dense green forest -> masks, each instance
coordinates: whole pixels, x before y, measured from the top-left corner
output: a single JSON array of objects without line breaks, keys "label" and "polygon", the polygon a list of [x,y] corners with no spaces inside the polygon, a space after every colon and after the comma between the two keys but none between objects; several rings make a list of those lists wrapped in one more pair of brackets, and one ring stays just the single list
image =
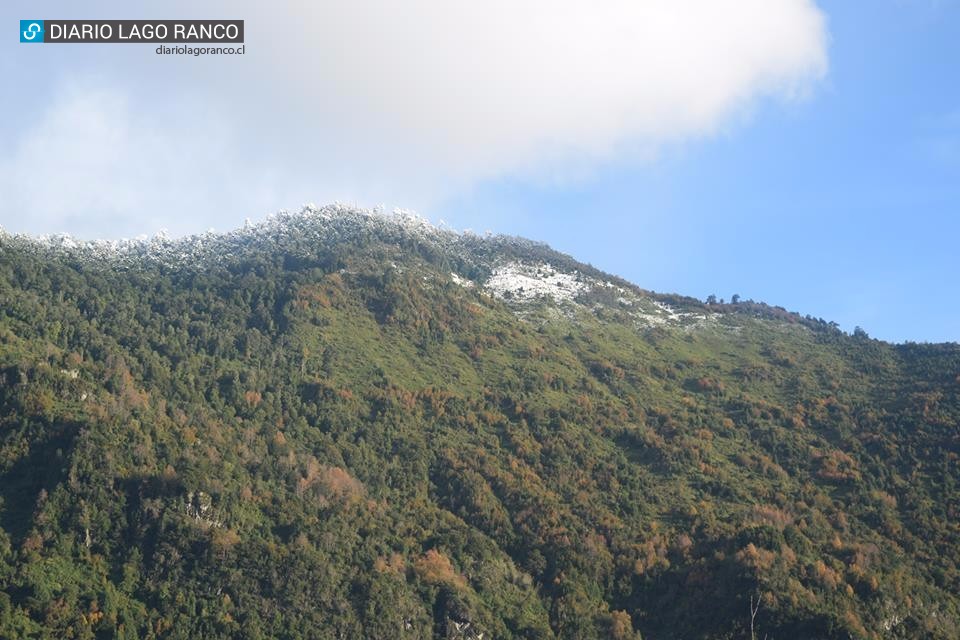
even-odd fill
[{"label": "dense green forest", "polygon": [[[235,233],[111,246],[0,235],[0,638],[410,638],[529,639],[960,638],[960,345],[889,344],[757,302],[727,303],[653,294],[530,241],[438,231],[412,220],[334,207],[286,215]],[[560,293],[530,291],[538,281]]]}]

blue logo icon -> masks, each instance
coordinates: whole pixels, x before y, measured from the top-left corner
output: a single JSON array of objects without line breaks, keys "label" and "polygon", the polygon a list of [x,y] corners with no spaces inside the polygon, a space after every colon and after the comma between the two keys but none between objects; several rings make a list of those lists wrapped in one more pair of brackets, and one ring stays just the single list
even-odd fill
[{"label": "blue logo icon", "polygon": [[44,39],[44,20],[20,20],[20,43],[42,43]]}]

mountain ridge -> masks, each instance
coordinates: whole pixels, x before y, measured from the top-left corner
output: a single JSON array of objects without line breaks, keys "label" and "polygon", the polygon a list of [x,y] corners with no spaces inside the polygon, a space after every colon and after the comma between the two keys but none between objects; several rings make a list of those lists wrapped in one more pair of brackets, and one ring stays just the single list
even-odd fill
[{"label": "mountain ridge", "polygon": [[[144,235],[134,239],[106,240],[79,240],[68,234],[41,236],[8,233],[0,227],[0,241],[18,249],[38,251],[49,256],[78,260],[113,269],[134,267],[141,261],[169,268],[201,269],[249,251],[289,251],[284,240],[308,238],[326,244],[357,242],[366,234],[377,234],[388,241],[401,243],[420,242],[442,252],[458,271],[450,274],[472,282],[478,275],[485,286],[497,268],[515,266],[522,270],[536,269],[539,264],[566,274],[583,274],[608,286],[613,285],[662,304],[673,305],[686,312],[697,310],[715,314],[732,312],[782,320],[803,325],[816,330],[841,331],[836,323],[748,299],[735,303],[706,303],[696,298],[675,293],[654,292],[553,249],[546,243],[521,237],[487,232],[481,236],[469,230],[459,232],[442,224],[436,225],[411,210],[397,209],[388,214],[381,206],[370,209],[336,203],[322,207],[309,203],[297,211],[282,210],[257,223],[247,220],[243,226],[227,232],[209,232],[170,239],[164,231],[150,237]],[[668,318],[675,315],[675,310],[662,308]],[[501,259],[493,262],[489,256],[500,253]],[[512,266],[503,256],[516,258]]]},{"label": "mountain ridge", "polygon": [[95,242],[88,249],[0,234],[0,637],[481,638],[749,638],[751,607],[761,598],[756,629],[783,638],[955,638],[960,607],[960,435],[960,345],[888,344],[757,303],[722,305],[651,293],[531,241],[459,235],[337,207],[286,214],[260,228],[204,239],[193,254],[177,241],[140,242],[99,260]]}]

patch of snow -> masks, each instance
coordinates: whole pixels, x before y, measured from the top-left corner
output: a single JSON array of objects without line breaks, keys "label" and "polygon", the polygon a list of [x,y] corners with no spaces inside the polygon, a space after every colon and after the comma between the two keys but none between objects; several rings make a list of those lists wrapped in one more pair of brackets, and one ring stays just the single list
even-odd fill
[{"label": "patch of snow", "polygon": [[527,303],[547,296],[558,302],[572,302],[578,295],[591,289],[590,283],[578,272],[568,273],[557,271],[550,263],[529,264],[518,262],[510,262],[496,268],[485,284],[486,288],[497,298]]},{"label": "patch of snow", "polygon": [[[549,317],[573,319],[577,308],[590,309],[596,314],[605,310],[613,300],[619,305],[618,309],[636,329],[641,330],[657,327],[674,327],[687,331],[691,331],[715,325],[721,316],[717,314],[681,310],[658,300],[612,283],[589,277],[578,271],[568,272],[560,271],[548,262],[530,263],[514,261],[498,266],[484,285],[485,289],[494,296],[511,304],[519,318],[528,317],[529,303],[550,298],[557,304],[543,309]],[[606,289],[615,296],[607,304],[591,298],[592,304],[588,306],[581,295],[593,291],[599,294]]]},{"label": "patch of snow", "polygon": [[473,281],[462,277],[455,273],[451,271],[450,275],[453,282],[458,285],[467,288],[471,288],[475,286]]},{"label": "patch of snow", "polygon": [[665,313],[668,319],[674,321],[680,321],[686,314],[679,312],[669,305],[655,300],[652,302],[655,307]]}]

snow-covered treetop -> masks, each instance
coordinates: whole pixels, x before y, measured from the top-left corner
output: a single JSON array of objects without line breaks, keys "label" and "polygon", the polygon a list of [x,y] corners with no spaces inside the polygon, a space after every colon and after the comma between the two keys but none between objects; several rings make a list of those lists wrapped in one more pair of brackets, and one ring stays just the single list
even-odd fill
[{"label": "snow-covered treetop", "polygon": [[238,248],[261,242],[274,247],[286,237],[298,236],[332,242],[372,233],[386,240],[417,239],[447,244],[457,242],[465,235],[446,228],[442,229],[411,210],[399,209],[387,214],[382,207],[368,209],[337,203],[321,207],[309,203],[296,212],[282,210],[257,223],[246,220],[241,228],[225,233],[208,232],[177,239],[170,238],[164,230],[151,237],[144,235],[131,239],[109,240],[81,240],[66,234],[45,235],[37,237],[8,233],[0,226],[0,246],[15,247],[62,255],[73,259],[105,261],[113,265],[144,259],[171,265],[221,260]]}]

